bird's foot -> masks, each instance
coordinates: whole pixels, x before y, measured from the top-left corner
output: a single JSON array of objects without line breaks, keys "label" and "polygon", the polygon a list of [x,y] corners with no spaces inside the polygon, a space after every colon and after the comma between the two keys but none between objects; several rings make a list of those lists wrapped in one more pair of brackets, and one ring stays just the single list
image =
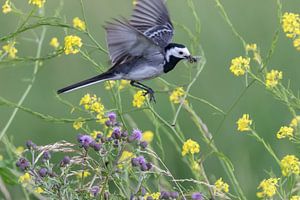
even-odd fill
[{"label": "bird's foot", "polygon": [[144,96],[145,96],[149,94],[149,99],[151,103],[152,100],[155,104],[156,102],[156,100],[154,94],[155,92],[150,88],[146,90],[145,89]]}]

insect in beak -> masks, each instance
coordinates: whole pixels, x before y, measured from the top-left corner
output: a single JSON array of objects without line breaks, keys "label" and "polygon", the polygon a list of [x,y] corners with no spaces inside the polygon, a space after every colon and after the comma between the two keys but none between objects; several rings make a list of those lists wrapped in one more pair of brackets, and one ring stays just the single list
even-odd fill
[{"label": "insect in beak", "polygon": [[190,55],[185,57],[190,63],[194,63],[198,61],[198,59],[197,58],[192,56],[193,55]]}]

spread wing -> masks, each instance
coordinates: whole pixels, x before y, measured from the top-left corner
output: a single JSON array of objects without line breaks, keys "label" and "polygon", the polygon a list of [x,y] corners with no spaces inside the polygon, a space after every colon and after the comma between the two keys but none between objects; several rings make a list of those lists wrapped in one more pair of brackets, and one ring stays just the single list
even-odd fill
[{"label": "spread wing", "polygon": [[111,61],[115,65],[123,62],[131,58],[144,56],[144,57],[155,54],[160,53],[164,50],[163,49],[130,24],[126,21],[115,20],[114,22],[108,23],[105,27],[107,34],[107,43]]},{"label": "spread wing", "polygon": [[171,23],[168,11],[164,2],[164,0],[138,0],[133,12],[132,17],[130,21],[130,24],[150,38],[158,45],[162,47],[166,47],[172,40],[174,32],[172,23]]}]

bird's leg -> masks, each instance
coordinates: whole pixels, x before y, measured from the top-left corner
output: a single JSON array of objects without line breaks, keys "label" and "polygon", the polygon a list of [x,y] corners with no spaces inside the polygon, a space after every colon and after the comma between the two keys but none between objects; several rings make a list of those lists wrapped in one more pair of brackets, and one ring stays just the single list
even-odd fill
[{"label": "bird's leg", "polygon": [[144,96],[145,95],[149,94],[150,98],[150,102],[152,101],[156,103],[156,102],[153,89],[139,82],[135,81],[131,81],[130,83],[131,85],[140,89],[145,90]]}]

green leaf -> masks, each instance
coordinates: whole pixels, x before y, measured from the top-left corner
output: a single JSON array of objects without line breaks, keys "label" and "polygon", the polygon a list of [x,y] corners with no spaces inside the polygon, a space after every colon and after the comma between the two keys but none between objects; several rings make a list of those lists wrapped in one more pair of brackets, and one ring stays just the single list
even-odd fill
[{"label": "green leaf", "polygon": [[17,178],[10,170],[11,169],[9,169],[5,167],[0,167],[0,175],[3,180],[6,184],[14,185],[18,183]]}]

